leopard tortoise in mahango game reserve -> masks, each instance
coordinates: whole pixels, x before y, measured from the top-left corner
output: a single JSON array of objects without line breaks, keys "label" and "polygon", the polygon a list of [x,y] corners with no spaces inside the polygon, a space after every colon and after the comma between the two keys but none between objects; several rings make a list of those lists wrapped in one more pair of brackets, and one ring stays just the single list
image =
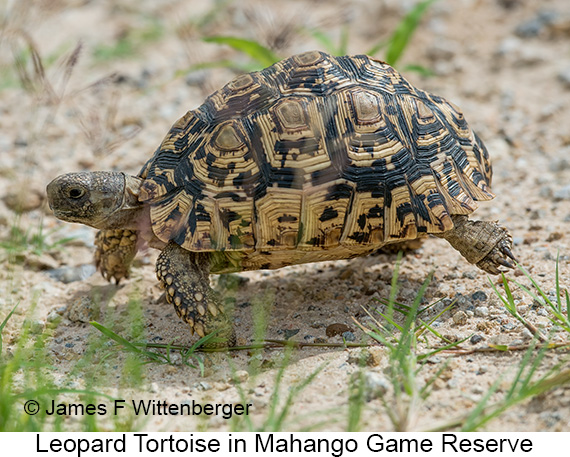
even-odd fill
[{"label": "leopard tortoise in mahango game reserve", "polygon": [[77,172],[56,177],[47,187],[50,206],[58,218],[98,228],[96,262],[104,277],[118,281],[129,276],[130,263],[141,243],[161,250],[156,267],[157,275],[178,315],[201,337],[219,328],[224,335],[231,319],[209,286],[209,274],[269,269],[310,262],[351,258],[371,253],[381,247],[431,234],[445,239],[471,263],[494,275],[502,267],[513,268],[512,240],[508,231],[494,222],[468,220],[468,215],[478,207],[476,201],[490,200],[491,166],[486,148],[466,122],[459,108],[442,98],[415,88],[389,65],[364,55],[337,57],[314,51],[293,56],[260,71],[238,76],[176,122],[137,177],[118,172]]}]

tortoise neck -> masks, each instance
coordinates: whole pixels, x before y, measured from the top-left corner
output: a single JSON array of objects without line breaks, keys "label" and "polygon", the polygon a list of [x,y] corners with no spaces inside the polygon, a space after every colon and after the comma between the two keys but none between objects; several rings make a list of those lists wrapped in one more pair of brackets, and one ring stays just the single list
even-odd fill
[{"label": "tortoise neck", "polygon": [[144,210],[144,206],[139,200],[140,189],[143,179],[124,174],[125,182],[123,197],[123,202],[107,219],[105,223],[106,229],[124,229],[139,230],[140,220],[143,215]]}]

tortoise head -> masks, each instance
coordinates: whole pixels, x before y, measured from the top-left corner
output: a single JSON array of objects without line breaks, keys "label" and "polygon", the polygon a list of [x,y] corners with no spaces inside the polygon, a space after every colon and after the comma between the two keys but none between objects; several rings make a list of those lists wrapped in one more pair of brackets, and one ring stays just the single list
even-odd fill
[{"label": "tortoise head", "polygon": [[127,228],[137,223],[133,219],[138,211],[142,206],[138,201],[138,195],[142,179],[126,175],[120,172],[79,172],[60,175],[47,185],[47,193],[49,204],[56,217],[64,221],[82,223],[100,229]]}]

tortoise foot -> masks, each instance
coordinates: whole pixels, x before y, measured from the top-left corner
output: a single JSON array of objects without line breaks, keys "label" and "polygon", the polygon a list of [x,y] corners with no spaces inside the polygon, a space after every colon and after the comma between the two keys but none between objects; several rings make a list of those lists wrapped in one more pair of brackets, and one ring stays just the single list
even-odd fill
[{"label": "tortoise foot", "polygon": [[490,274],[499,274],[502,272],[501,267],[509,268],[510,269],[515,268],[515,263],[517,260],[512,252],[512,238],[509,232],[503,227],[497,226],[504,232],[504,236],[486,256],[476,264],[480,268]]},{"label": "tortoise foot", "polygon": [[189,325],[191,333],[203,337],[216,331],[216,336],[205,345],[209,347],[235,346],[235,337],[228,313],[221,305],[217,296],[209,285],[209,253],[196,253],[185,250],[173,242],[170,242],[161,253],[156,264],[157,277],[165,288],[165,294],[167,301],[173,305],[178,316]]},{"label": "tortoise foot", "polygon": [[96,266],[106,280],[111,281],[113,278],[117,284],[124,278],[129,278],[130,274],[130,266],[136,254],[137,248],[137,235],[135,231],[118,229],[116,230],[102,230],[97,233],[95,241],[96,248],[95,257]]},{"label": "tortoise foot", "polygon": [[465,215],[452,215],[454,225],[453,229],[435,235],[445,239],[471,263],[488,273],[493,274],[501,273],[501,267],[514,269],[516,260],[512,252],[512,237],[507,229],[496,222],[484,221],[470,221]]}]

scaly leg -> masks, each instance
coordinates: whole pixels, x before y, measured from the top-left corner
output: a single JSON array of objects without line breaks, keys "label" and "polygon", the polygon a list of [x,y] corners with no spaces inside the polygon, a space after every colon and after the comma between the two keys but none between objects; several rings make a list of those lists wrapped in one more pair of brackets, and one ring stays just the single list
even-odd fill
[{"label": "scaly leg", "polygon": [[467,216],[459,215],[451,215],[454,225],[453,229],[443,233],[435,234],[437,236],[445,239],[467,259],[470,263],[474,264],[483,270],[491,274],[499,274],[501,271],[499,267],[514,268],[516,259],[511,251],[512,245],[512,238],[507,229],[499,225],[495,222],[483,221],[472,221],[468,220]]},{"label": "scaly leg", "polygon": [[160,254],[156,266],[157,276],[165,288],[167,301],[173,304],[178,316],[188,323],[192,334],[196,332],[201,338],[217,329],[216,340],[222,338],[220,344],[235,345],[235,338],[228,311],[224,309],[215,293],[210,287],[209,283],[210,265],[210,254],[192,252],[188,251],[171,241]]},{"label": "scaly leg", "polygon": [[129,230],[117,229],[115,230],[101,230],[96,234],[95,244],[97,248],[95,254],[95,259],[96,267],[100,270],[103,277],[110,281],[113,277],[117,284],[123,278],[128,278],[130,273],[130,266],[136,254],[137,248],[137,232]]}]

